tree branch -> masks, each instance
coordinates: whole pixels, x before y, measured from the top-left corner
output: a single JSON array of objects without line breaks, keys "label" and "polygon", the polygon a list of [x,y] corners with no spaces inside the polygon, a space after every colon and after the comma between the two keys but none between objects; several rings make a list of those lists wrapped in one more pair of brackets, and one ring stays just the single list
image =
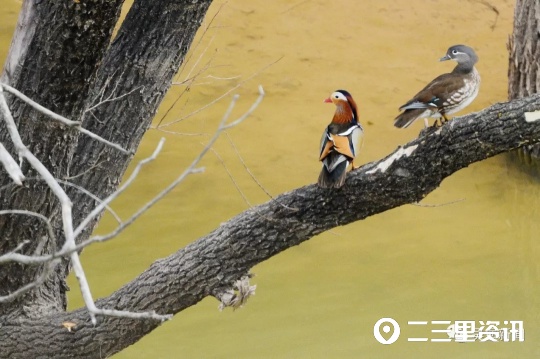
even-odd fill
[{"label": "tree branch", "polygon": [[5,148],[0,141],[0,161],[4,168],[15,184],[21,186],[22,182],[25,178],[19,166],[10,154]]},{"label": "tree branch", "polygon": [[[121,11],[123,0],[103,0],[59,2],[24,0],[1,79],[2,84],[12,86],[29,98],[68,119],[79,120],[84,110],[87,98],[98,68],[102,61]],[[5,95],[9,108],[14,116],[19,134],[28,151],[49,170],[54,178],[67,178],[79,135],[72,127],[55,123],[17,96],[11,93]],[[67,288],[65,278],[68,272],[68,263],[64,262],[54,268],[55,275],[49,275],[44,285],[12,302],[0,306],[0,316],[38,316],[65,309],[67,302],[64,294]],[[40,213],[50,220],[58,240],[62,242],[61,208],[44,181],[25,183],[25,185],[9,191],[3,190],[0,196],[0,208],[5,210],[21,208]],[[0,253],[5,253],[17,247],[21,241],[30,240],[32,244],[24,248],[23,252],[32,251],[36,240],[48,235],[45,226],[39,225],[39,221],[22,216],[3,216],[0,220],[2,227]],[[15,264],[6,264],[0,272],[0,295],[10,294],[40,276],[39,272],[47,270],[46,266],[27,267]],[[2,118],[0,122],[0,141],[12,155],[20,151],[14,147]],[[63,245],[48,238],[42,251],[50,252]],[[36,177],[38,172],[25,163],[21,171],[26,178]],[[5,188],[14,181],[2,171],[0,175],[0,188]],[[95,139],[83,137],[90,142],[95,143]],[[119,150],[111,148],[115,153]]]},{"label": "tree branch", "polygon": [[[26,159],[32,168],[37,172],[60,202],[62,213],[62,219],[63,235],[65,239],[62,248],[60,252],[68,253],[74,273],[78,281],[83,298],[93,324],[97,323],[96,315],[108,315],[121,316],[134,319],[147,318],[162,320],[169,319],[170,316],[157,315],[154,311],[143,313],[135,313],[127,311],[104,309],[99,308],[95,305],[88,282],[77,251],[75,238],[79,233],[73,227],[72,204],[71,200],[51,173],[43,164],[24,144],[21,138],[10,110],[4,96],[3,87],[0,83],[0,112],[4,120],[14,146],[18,153],[20,158]],[[44,282],[59,262],[58,256],[51,256],[50,262],[46,264],[46,270],[42,271],[35,280],[8,294],[0,297],[0,302],[7,302],[15,299],[33,289]],[[22,245],[18,245],[15,250],[5,256],[17,257],[15,252],[22,248]],[[43,112],[49,112],[53,115],[58,116],[49,110],[44,108],[38,108]],[[106,204],[99,204],[100,212],[104,209]]]},{"label": "tree branch", "polygon": [[81,121],[73,121],[66,118],[48,109],[26,96],[22,93],[16,89],[6,84],[0,83],[0,87],[4,90],[14,95],[38,111],[51,118],[64,124],[64,125],[77,128],[77,130],[86,135],[96,140],[116,149],[125,154],[132,154],[131,152],[126,150],[119,145],[111,142],[91,132],[86,129],[81,127]]},{"label": "tree branch", "polygon": [[[134,311],[150,311],[176,313],[193,305],[209,295],[218,295],[226,291],[255,265],[326,230],[353,222],[404,204],[417,202],[439,186],[443,179],[471,164],[503,152],[540,141],[540,116],[525,115],[540,109],[540,95],[494,105],[480,112],[457,118],[440,128],[429,132],[401,147],[382,160],[367,164],[349,174],[345,187],[338,190],[324,190],[314,185],[305,186],[279,196],[273,200],[246,211],[228,221],[209,234],[168,257],[155,262],[137,278],[106,298],[96,301],[97,306]],[[39,348],[39,355],[50,356],[60,352],[78,353],[83,352],[94,358],[110,355],[133,343],[159,325],[159,321],[107,317],[101,318],[95,328],[90,322],[85,308],[44,318],[4,323],[0,328],[0,339],[5,353],[29,355],[33,351],[24,351],[18,338],[45,330],[51,335],[64,338],[45,348]],[[61,323],[68,321],[76,323],[75,331],[69,333]],[[292,212],[281,204],[296,208]]]}]

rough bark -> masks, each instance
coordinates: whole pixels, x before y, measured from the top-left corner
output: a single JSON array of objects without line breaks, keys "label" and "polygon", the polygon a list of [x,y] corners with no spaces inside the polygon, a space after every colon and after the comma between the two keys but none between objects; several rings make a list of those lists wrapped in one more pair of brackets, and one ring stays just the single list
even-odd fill
[{"label": "rough bark", "polygon": [[[275,199],[238,215],[209,234],[168,257],[157,261],[138,277],[110,296],[97,302],[104,307],[141,311],[155,310],[159,313],[176,313],[198,302],[208,295],[217,295],[257,264],[324,231],[359,220],[401,205],[419,201],[439,186],[442,180],[458,170],[489,157],[540,141],[540,113],[535,121],[525,121],[524,113],[540,109],[540,95],[492,106],[483,111],[455,119],[436,131],[432,131],[401,147],[383,160],[367,164],[348,175],[346,186],[338,190],[324,190],[312,184],[281,195]],[[92,326],[84,308],[72,312],[36,319],[25,319],[12,322],[3,322],[0,328],[0,350],[11,358],[44,357],[67,358],[84,355],[89,358],[105,357],[120,350],[157,327],[160,323],[150,320],[132,320],[107,317],[100,319],[96,327]],[[76,330],[70,333],[60,324],[64,321],[77,322]]]},{"label": "rough bark", "polygon": [[528,96],[540,92],[540,2],[527,0],[517,0],[514,17],[514,24],[513,33],[509,41],[509,49],[510,53],[508,77],[509,75],[508,93],[509,99],[519,98]]},{"label": "rough bark", "polygon": [[[134,3],[104,59],[88,100],[87,108],[97,103],[103,92],[105,99],[110,95],[114,97],[129,94],[119,99],[99,106],[84,116],[84,127],[89,130],[126,148],[135,152],[154,115],[182,62],[211,2],[210,0],[200,1],[181,1],[175,0],[145,1],[141,0]],[[96,142],[89,138],[80,136],[74,158],[70,168],[70,174],[75,177],[74,182],[88,188],[100,198],[104,198],[116,189],[131,159],[111,148]],[[75,222],[79,223],[96,204],[78,191],[71,191],[73,202],[81,205],[74,209]],[[93,229],[92,225],[87,228],[87,233]],[[85,238],[81,236],[79,241]]]},{"label": "rough bark", "polygon": [[[76,119],[80,117],[95,73],[110,40],[113,29],[117,21],[123,0],[94,0],[81,2],[67,1],[40,1],[26,0],[23,6],[1,80],[18,89],[34,100],[57,113],[69,118]],[[65,177],[71,161],[77,140],[77,132],[60,125],[15,98],[11,98],[10,107],[17,122],[23,141],[57,179]],[[66,306],[64,278],[68,274],[62,267],[44,285],[11,303],[0,306],[0,315],[22,315],[39,316],[51,311],[64,310]],[[23,188],[15,188],[3,170],[0,174],[0,209],[26,209],[40,213],[50,218],[58,215],[57,201],[44,184],[38,181],[28,181]],[[28,216],[0,216],[0,253],[4,253],[14,248],[25,239],[35,244],[46,234],[43,223]],[[11,264],[0,267],[0,295],[5,295],[32,281],[41,268]],[[2,121],[0,121],[0,141],[10,148],[11,142]],[[55,243],[49,238],[43,250],[48,253],[62,245],[61,236],[56,236],[61,243]],[[24,164],[25,177],[32,178],[37,176]],[[35,248],[28,246],[27,253],[33,252]]]},{"label": "rough bark", "polygon": [[[83,120],[83,127],[134,152],[172,81],[212,0],[197,1],[177,0],[135,1],[113,42],[109,47],[112,30],[116,23],[123,0],[64,1],[48,2],[26,0],[23,8],[2,79],[46,107],[72,120]],[[117,188],[131,158],[44,117],[16,99],[11,99],[11,107],[24,141],[34,153],[57,178],[79,175],[73,181],[102,198]],[[56,200],[41,182],[29,180],[25,188],[16,188],[4,171],[0,171],[0,209],[24,209],[40,213],[52,219],[58,243],[49,240],[43,251],[49,253],[63,245],[63,235]],[[0,305],[0,316],[18,317],[22,316],[37,317],[64,310],[66,306],[65,285],[69,264],[66,259],[44,285],[11,303]],[[46,234],[42,223],[24,216],[0,216],[0,253],[6,253],[28,238],[35,243]],[[33,280],[40,268],[15,264],[1,266],[0,274],[0,295],[9,293]],[[76,225],[95,205],[79,192],[70,191],[70,196],[74,204],[74,219]],[[105,98],[126,95],[122,98],[107,102],[90,111],[85,111]],[[0,142],[9,143],[6,131],[1,131]],[[78,242],[85,239],[94,226],[89,226],[85,234],[78,237]],[[31,178],[36,176],[24,166],[25,176]],[[25,253],[31,253],[34,248],[28,248]]]},{"label": "rough bark", "polygon": [[[540,2],[528,0],[517,0],[515,9],[513,33],[509,40],[508,46],[509,50],[508,89],[508,95],[510,100],[527,96],[540,92]],[[520,150],[513,153],[513,158],[525,164],[540,174],[540,145],[533,146],[524,146]]]}]

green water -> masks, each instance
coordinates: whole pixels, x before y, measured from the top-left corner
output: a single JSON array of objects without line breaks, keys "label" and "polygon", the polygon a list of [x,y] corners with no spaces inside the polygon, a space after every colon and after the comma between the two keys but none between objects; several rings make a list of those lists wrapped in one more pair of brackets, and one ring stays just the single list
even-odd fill
[{"label": "green water", "polygon": [[[538,213],[539,184],[498,157],[470,166],[447,179],[422,202],[426,205],[447,204],[435,207],[407,205],[345,227],[336,228],[253,268],[257,293],[242,310],[218,312],[218,302],[212,297],[182,312],[116,358],[540,358],[539,302],[540,256]],[[480,2],[472,1],[264,1],[230,0],[223,7],[179,78],[198,72],[213,57],[208,69],[201,74],[187,97],[183,97],[164,119],[165,123],[185,116],[274,61],[281,59],[233,92],[241,95],[234,116],[245,111],[256,97],[256,86],[262,83],[268,95],[252,117],[229,133],[251,171],[270,193],[275,195],[315,181],[318,174],[317,148],[321,132],[333,114],[333,108],[321,101],[337,88],[349,89],[357,101],[367,136],[358,163],[376,160],[417,135],[422,123],[402,131],[391,126],[398,108],[435,76],[452,68],[453,64],[437,62],[451,44],[465,43],[474,47],[480,58],[478,68],[483,80],[478,98],[464,111],[476,111],[506,98],[507,38],[512,28],[513,2],[501,0],[490,1],[500,12],[495,24],[495,13]],[[225,165],[249,202],[256,205],[269,199],[249,176],[225,136],[214,146],[224,163],[211,153],[202,161],[207,172],[192,176],[115,240],[89,248],[81,255],[95,298],[108,295],[147,268],[150,263],[185,246],[249,207],[227,174]],[[228,105],[229,96],[208,109],[166,129],[180,133],[204,133],[195,137],[149,130],[135,160],[149,156],[161,136],[168,138],[162,155],[144,171],[130,190],[113,204],[124,219],[176,177],[201,149]],[[522,343],[411,343],[405,338],[419,336],[437,338],[434,324],[415,329],[406,322],[422,320],[523,320],[526,340]],[[382,317],[392,317],[401,325],[401,337],[393,345],[380,345],[373,337],[373,324]],[[4,23],[13,28],[18,1],[0,11]],[[172,89],[157,117],[161,118],[184,88],[178,85]],[[81,301],[75,281],[71,278],[70,308],[80,307]],[[3,60],[9,42],[9,28],[2,32],[1,56]],[[96,231],[103,233],[113,228],[114,222],[108,215]],[[215,14],[222,3],[214,2],[207,18]]]}]

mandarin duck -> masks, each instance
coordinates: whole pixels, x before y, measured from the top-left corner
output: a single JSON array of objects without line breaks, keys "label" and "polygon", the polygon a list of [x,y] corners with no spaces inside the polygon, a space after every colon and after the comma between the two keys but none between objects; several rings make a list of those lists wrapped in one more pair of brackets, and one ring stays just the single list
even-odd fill
[{"label": "mandarin duck", "polygon": [[344,90],[338,90],[330,94],[332,95],[323,102],[328,103],[335,103],[336,109],[332,121],[326,128],[321,139],[320,152],[320,156],[319,160],[322,161],[322,169],[318,179],[318,186],[325,188],[340,188],[345,182],[347,168],[352,164],[361,147],[361,140],[363,136],[363,129],[358,120],[358,113],[357,106],[350,93]]},{"label": "mandarin duck", "polygon": [[438,126],[438,121],[442,116],[441,125],[449,120],[446,115],[459,111],[467,106],[474,100],[478,93],[481,80],[478,72],[474,66],[478,62],[478,57],[473,49],[464,45],[456,45],[449,48],[445,56],[439,61],[454,60],[458,62],[452,72],[441,75],[436,78],[404,105],[399,108],[399,111],[405,111],[395,118],[394,125],[399,128],[406,128],[419,118],[425,118],[427,127],[427,118],[436,118],[434,126]]}]

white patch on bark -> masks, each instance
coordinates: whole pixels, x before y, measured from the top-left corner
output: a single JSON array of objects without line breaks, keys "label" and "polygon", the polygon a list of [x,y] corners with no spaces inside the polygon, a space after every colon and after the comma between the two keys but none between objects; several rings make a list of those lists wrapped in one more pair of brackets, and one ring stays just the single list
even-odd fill
[{"label": "white patch on bark", "polygon": [[37,22],[35,18],[37,15],[35,1],[24,1],[19,16],[18,21],[12,40],[9,52],[5,62],[4,71],[0,79],[3,83],[10,84],[13,77],[14,77],[18,67],[24,61],[30,42],[34,36]]},{"label": "white patch on bark", "polygon": [[534,122],[540,120],[540,110],[536,110],[538,111],[528,112],[527,112],[523,115],[525,115],[525,121],[528,122]]},{"label": "white patch on bark", "polygon": [[380,170],[382,173],[386,172],[386,171],[395,161],[404,156],[408,157],[415,151],[418,146],[419,145],[414,145],[406,148],[400,148],[386,160],[378,164],[375,168],[371,170],[366,172],[368,174],[372,174]]}]

